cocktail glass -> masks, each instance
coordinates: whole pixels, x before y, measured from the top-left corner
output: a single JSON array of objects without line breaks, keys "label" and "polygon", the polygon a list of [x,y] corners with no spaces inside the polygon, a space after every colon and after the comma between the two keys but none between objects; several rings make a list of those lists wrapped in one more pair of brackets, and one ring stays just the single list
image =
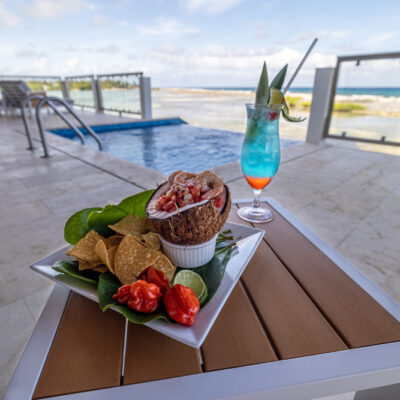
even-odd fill
[{"label": "cocktail glass", "polygon": [[249,185],[253,188],[254,198],[252,206],[243,207],[238,210],[239,217],[247,221],[255,223],[261,223],[270,221],[274,218],[272,213],[268,208],[261,207],[260,198],[262,190],[271,182],[279,167],[280,159],[279,120],[282,104],[274,105],[246,104],[247,112],[247,122],[245,138],[242,146],[241,157],[241,165],[242,171]]}]

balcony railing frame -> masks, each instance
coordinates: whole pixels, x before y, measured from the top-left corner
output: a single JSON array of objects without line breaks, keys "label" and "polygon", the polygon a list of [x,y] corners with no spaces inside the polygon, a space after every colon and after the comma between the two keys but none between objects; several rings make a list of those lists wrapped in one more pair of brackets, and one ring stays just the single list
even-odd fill
[{"label": "balcony railing frame", "polygon": [[[93,109],[97,112],[101,113],[105,111],[118,112],[120,116],[123,114],[130,114],[141,115],[143,119],[152,119],[151,88],[151,81],[149,77],[144,77],[143,72],[124,72],[122,73],[96,74],[75,75],[63,77],[59,75],[0,75],[0,80],[4,79],[8,80],[12,79],[29,81],[30,80],[48,81],[59,82],[63,99],[71,99],[70,87],[70,83],[74,81],[85,80],[90,79],[91,85],[91,90],[93,97],[93,106],[86,104],[82,104],[77,101],[74,102],[74,106],[85,108]],[[103,96],[103,92],[101,86],[101,81],[107,78],[125,77],[134,76],[138,77],[139,95],[139,110],[133,110],[125,108],[112,108],[104,105]]]},{"label": "balcony railing frame", "polygon": [[328,138],[362,142],[380,144],[398,146],[400,146],[400,142],[388,141],[384,135],[379,139],[372,139],[349,136],[344,132],[340,135],[329,133],[337,87],[341,64],[345,62],[356,62],[357,67],[361,61],[370,60],[387,59],[400,58],[400,52],[388,52],[386,53],[362,54],[356,55],[338,56],[333,78],[332,81],[332,86],[329,92],[328,112],[325,121],[323,132],[323,137]]},{"label": "balcony railing frame", "polygon": [[118,112],[120,116],[122,113],[131,114],[142,114],[142,118],[147,118],[145,110],[143,110],[141,102],[139,104],[140,110],[132,110],[122,109],[107,107],[104,105],[103,92],[101,85],[102,80],[109,78],[122,77],[136,76],[138,79],[138,84],[141,97],[141,95],[143,88],[143,72],[127,72],[125,73],[120,73],[98,74],[96,76],[96,83],[95,83],[97,90],[97,97],[96,101],[101,111],[105,111]]}]

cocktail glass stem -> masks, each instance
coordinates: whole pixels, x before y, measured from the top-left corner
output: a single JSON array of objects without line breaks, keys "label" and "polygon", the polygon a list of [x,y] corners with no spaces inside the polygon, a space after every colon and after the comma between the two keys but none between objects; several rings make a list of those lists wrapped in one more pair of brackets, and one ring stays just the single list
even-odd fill
[{"label": "cocktail glass stem", "polygon": [[254,198],[251,206],[241,207],[238,211],[239,217],[247,221],[255,223],[264,223],[273,220],[273,216],[272,211],[268,209],[261,206],[260,198],[262,190],[257,189],[253,189]]},{"label": "cocktail glass stem", "polygon": [[253,189],[254,198],[253,203],[253,208],[259,208],[260,206],[260,198],[262,190],[257,189]]}]

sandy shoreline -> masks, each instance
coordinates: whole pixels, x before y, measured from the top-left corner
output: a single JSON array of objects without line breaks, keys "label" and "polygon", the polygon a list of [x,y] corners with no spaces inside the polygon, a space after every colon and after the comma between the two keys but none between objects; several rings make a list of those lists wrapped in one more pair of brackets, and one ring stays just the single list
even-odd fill
[{"label": "sandy shoreline", "polygon": [[[372,115],[396,118],[400,118],[400,97],[389,96],[391,97],[375,95],[345,95],[341,94],[335,96],[335,104],[359,104],[364,109],[347,110],[345,106],[343,111],[336,112],[342,114],[363,115]],[[216,99],[224,99],[229,98],[233,101],[240,99],[245,99],[245,102],[252,102],[254,98],[254,91],[250,90],[222,90],[195,88],[158,88],[153,91],[158,91],[171,94],[171,95],[201,97],[205,96]],[[296,104],[292,104],[291,108],[308,112],[309,105],[304,103],[310,102],[312,98],[312,93],[292,92],[289,91],[287,97],[296,99]]]}]

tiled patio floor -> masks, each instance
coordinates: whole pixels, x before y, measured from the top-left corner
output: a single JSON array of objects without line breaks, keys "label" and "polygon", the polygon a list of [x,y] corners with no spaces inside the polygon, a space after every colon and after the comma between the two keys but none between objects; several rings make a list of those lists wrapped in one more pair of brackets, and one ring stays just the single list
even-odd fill
[{"label": "tiled patio floor", "polygon": [[[66,220],[76,209],[112,203],[141,190],[153,187],[166,177],[162,174],[49,134],[49,143],[59,149],[51,148],[53,158],[41,159],[41,148],[33,152],[26,151],[26,139],[22,134],[21,120],[0,118],[1,143],[0,148],[0,255],[0,399],[51,290],[52,283],[27,268],[30,263],[63,245],[63,227]],[[400,157],[350,148],[335,143],[318,146],[303,144],[284,149],[283,159],[277,178],[264,195],[274,197],[319,236],[339,252],[394,298],[400,301],[400,244]],[[229,185],[234,198],[252,197],[250,189],[242,177],[239,165],[235,163],[215,169]],[[113,122],[121,118],[89,114],[84,116],[89,123],[102,123]],[[56,126],[60,123],[52,117],[46,119],[46,126]],[[351,399],[350,395],[339,398]]]}]

